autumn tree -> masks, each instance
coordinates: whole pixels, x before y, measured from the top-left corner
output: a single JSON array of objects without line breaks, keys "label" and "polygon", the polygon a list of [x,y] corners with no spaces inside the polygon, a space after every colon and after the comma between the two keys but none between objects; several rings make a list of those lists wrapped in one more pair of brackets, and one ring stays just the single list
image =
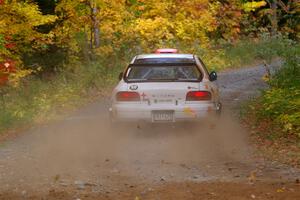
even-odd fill
[{"label": "autumn tree", "polygon": [[133,29],[137,32],[139,41],[144,48],[152,49],[155,47],[167,45],[176,45],[177,42],[184,43],[188,46],[195,43],[201,44],[203,46],[207,46],[209,41],[208,34],[216,29],[215,9],[215,5],[210,3],[208,0],[195,0],[191,1],[185,0],[180,0],[157,1],[153,0],[145,1],[139,0],[133,2],[130,6],[136,10],[135,13],[136,20],[134,23]]},{"label": "autumn tree", "polygon": [[1,25],[0,34],[0,79],[2,76],[2,80],[8,80],[8,75],[10,75],[10,79],[12,83],[17,83],[19,79],[29,73],[27,72],[23,66],[22,56],[26,53],[30,53],[35,49],[47,48],[46,44],[51,43],[51,36],[47,34],[40,33],[37,29],[39,26],[52,23],[56,20],[56,17],[51,15],[42,15],[37,5],[29,1],[13,0],[0,0],[0,27]]},{"label": "autumn tree", "polygon": [[233,42],[238,40],[240,36],[241,30],[241,22],[243,17],[243,13],[242,4],[240,0],[221,0],[217,1],[213,0],[212,3],[215,4],[215,10],[216,8],[215,16],[217,23],[217,27],[215,31],[211,34],[210,38],[215,40],[222,39]]},{"label": "autumn tree", "polygon": [[130,15],[126,9],[125,5],[125,1],[121,0],[107,1],[109,0],[83,0],[79,1],[63,0],[58,3],[56,9],[56,13],[59,18],[59,22],[52,32],[55,36],[57,45],[68,50],[68,55],[73,58],[82,53],[87,60],[93,55],[98,55],[104,57],[111,54],[120,49],[122,45],[128,41],[128,35],[129,25]]},{"label": "autumn tree", "polygon": [[256,21],[263,21],[265,17],[268,23],[264,24],[256,24],[256,28],[267,27],[267,24],[270,24],[270,28],[272,35],[277,35],[278,31],[290,34],[292,36],[299,39],[299,35],[300,27],[299,28],[300,16],[299,12],[300,6],[300,0],[264,0],[262,1],[248,1],[244,2],[244,10],[249,13],[254,17]]}]

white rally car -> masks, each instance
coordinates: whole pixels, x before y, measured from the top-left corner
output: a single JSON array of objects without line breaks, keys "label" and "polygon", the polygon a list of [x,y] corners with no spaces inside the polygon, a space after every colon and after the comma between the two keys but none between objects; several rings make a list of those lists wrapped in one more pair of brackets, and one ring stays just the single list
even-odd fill
[{"label": "white rally car", "polygon": [[128,122],[137,122],[141,121],[148,122],[169,122],[192,121],[200,120],[210,115],[218,115],[221,110],[221,105],[219,97],[219,91],[217,86],[214,82],[217,78],[216,72],[209,73],[200,58],[195,55],[189,54],[180,54],[175,50],[160,49],[162,50],[157,50],[155,54],[147,54],[135,56],[129,65],[119,77],[120,81],[113,91],[111,100],[112,104],[110,110],[110,117],[113,122],[123,121]]}]

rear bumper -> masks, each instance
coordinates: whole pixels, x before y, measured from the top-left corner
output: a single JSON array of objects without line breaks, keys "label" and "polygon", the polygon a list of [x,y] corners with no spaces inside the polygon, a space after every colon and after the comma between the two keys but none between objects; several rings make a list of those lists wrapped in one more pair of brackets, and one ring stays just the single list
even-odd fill
[{"label": "rear bumper", "polygon": [[113,105],[110,109],[110,115],[113,121],[130,122],[135,122],[139,121],[150,122],[161,122],[159,121],[154,121],[153,116],[153,112],[158,111],[168,111],[173,113],[173,120],[167,122],[174,122],[195,121],[200,120],[206,118],[210,116],[215,116],[219,112],[221,108],[220,104],[217,104],[209,102],[207,103],[195,104],[175,105],[177,106],[171,105],[151,105],[151,106],[140,104],[117,104]]}]

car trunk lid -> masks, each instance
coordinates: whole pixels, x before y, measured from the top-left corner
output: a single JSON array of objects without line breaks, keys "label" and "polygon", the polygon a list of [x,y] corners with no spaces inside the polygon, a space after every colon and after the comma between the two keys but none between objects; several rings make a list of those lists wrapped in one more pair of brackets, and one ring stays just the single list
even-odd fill
[{"label": "car trunk lid", "polygon": [[199,82],[157,82],[151,83],[153,82],[148,82],[146,83],[132,83],[128,84],[128,91],[134,91],[139,92],[142,101],[152,105],[155,104],[181,104],[185,102],[187,92],[193,90],[199,90],[200,86]]}]

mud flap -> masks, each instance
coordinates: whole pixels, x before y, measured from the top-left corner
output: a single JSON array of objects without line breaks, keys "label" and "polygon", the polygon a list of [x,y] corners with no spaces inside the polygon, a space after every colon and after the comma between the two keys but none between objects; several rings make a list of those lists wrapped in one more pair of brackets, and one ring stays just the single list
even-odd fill
[{"label": "mud flap", "polygon": [[219,101],[216,105],[216,113],[217,117],[220,117],[222,112],[222,105]]}]

